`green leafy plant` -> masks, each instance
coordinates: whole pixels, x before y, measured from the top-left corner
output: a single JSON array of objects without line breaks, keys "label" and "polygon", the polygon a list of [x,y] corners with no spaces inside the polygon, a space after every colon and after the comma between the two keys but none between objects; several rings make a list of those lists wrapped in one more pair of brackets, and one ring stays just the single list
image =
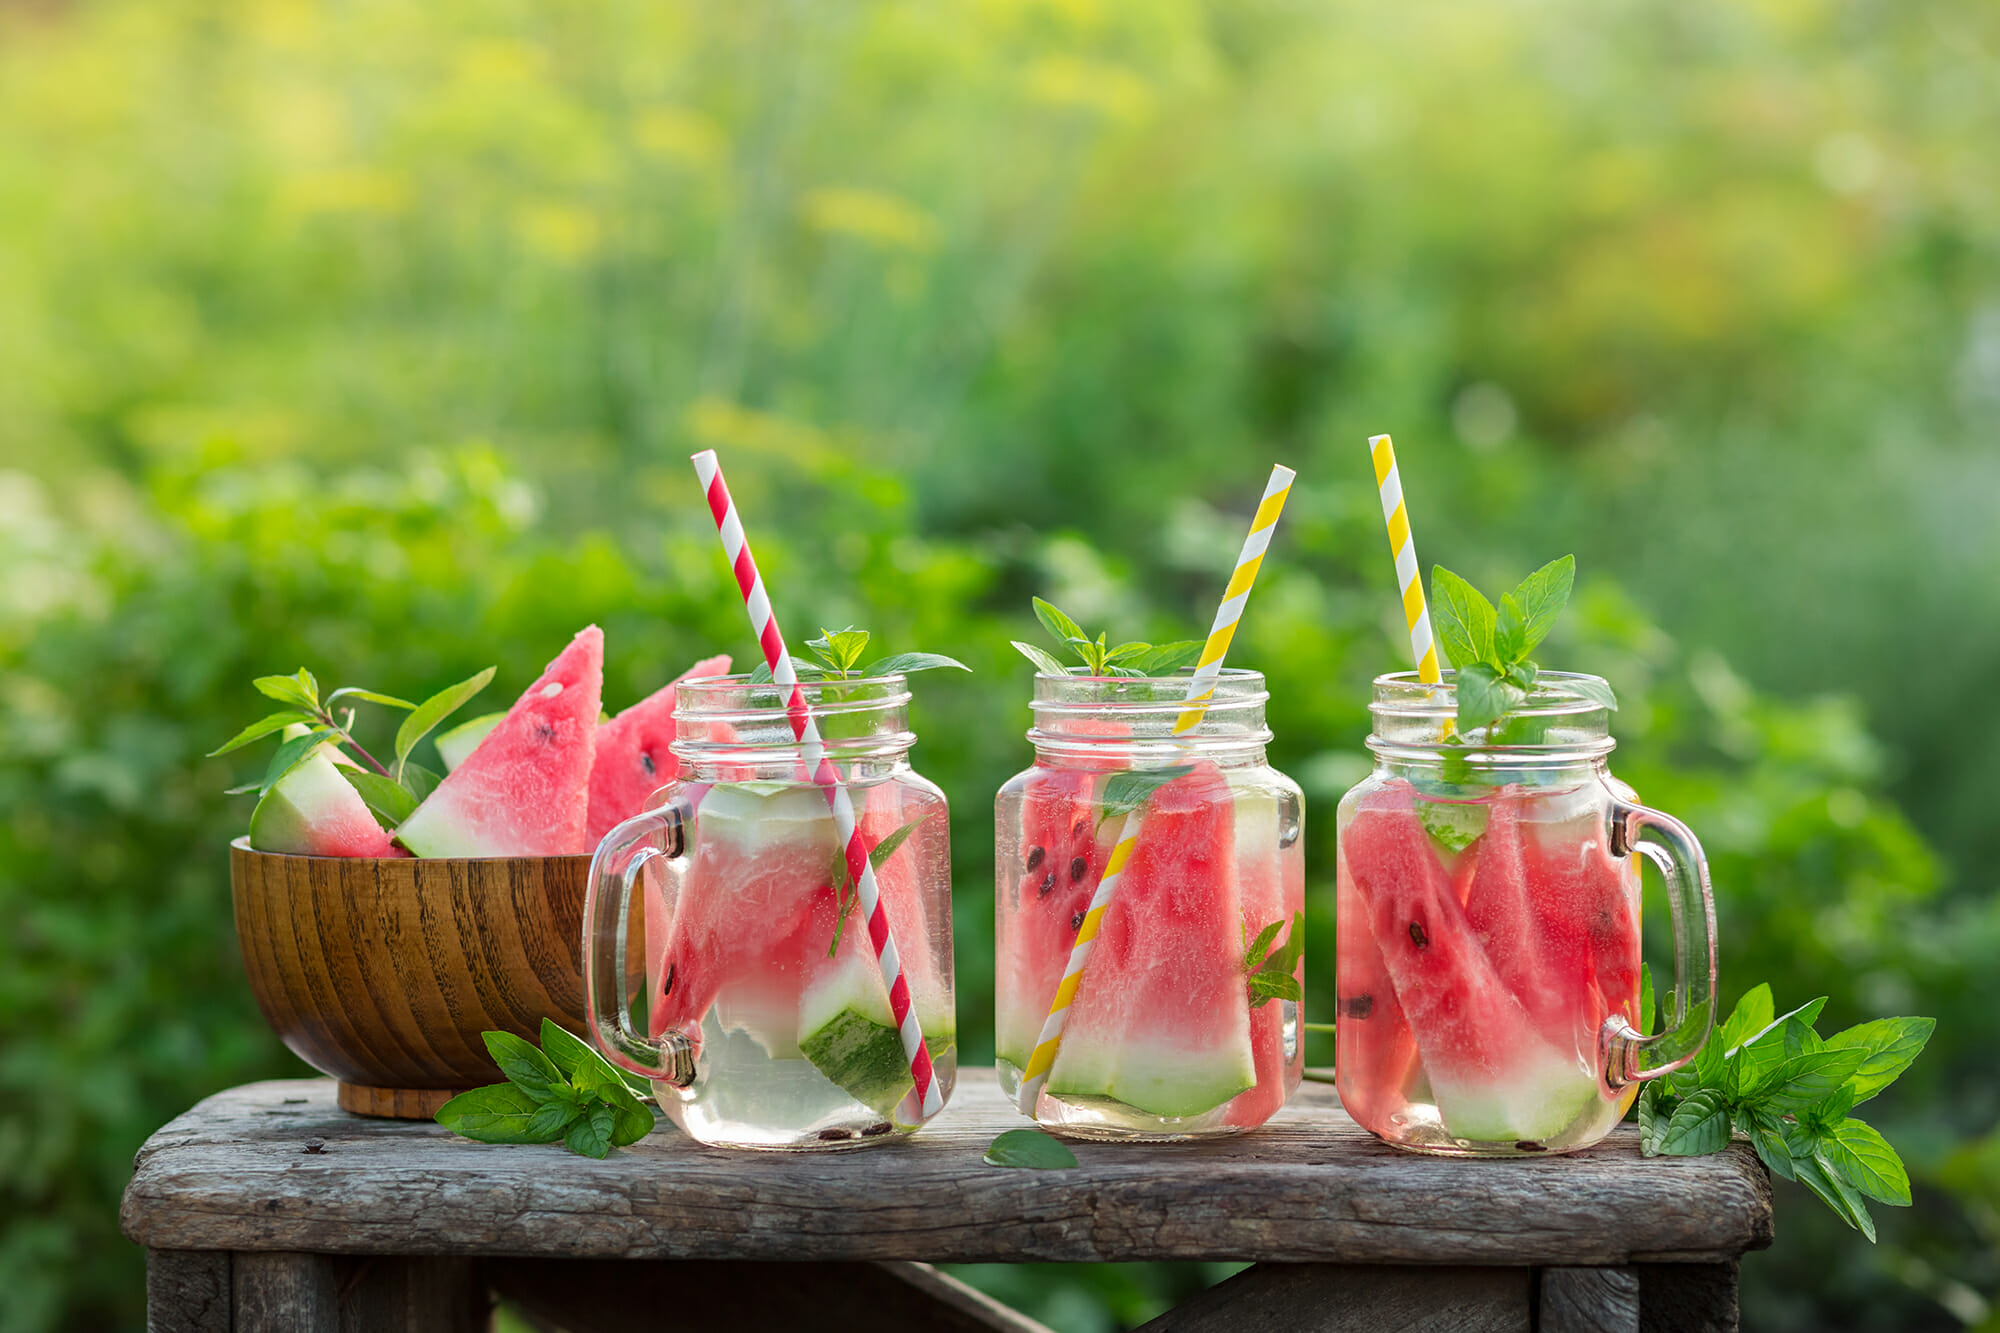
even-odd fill
[{"label": "green leafy plant", "polygon": [[1060,1169],[1077,1167],[1078,1161],[1069,1147],[1040,1129],[1022,1128],[1003,1132],[992,1142],[982,1158],[987,1165],[1037,1169]]},{"label": "green leafy plant", "polygon": [[[1746,1134],[1759,1157],[1773,1173],[1803,1185],[1872,1242],[1877,1233],[1865,1200],[1905,1207],[1911,1202],[1909,1177],[1901,1159],[1880,1132],[1850,1113],[1894,1082],[1922,1051],[1936,1027],[1933,1018],[1899,1017],[1869,1021],[1822,1039],[1814,1029],[1824,997],[1777,1017],[1770,987],[1762,983],[1745,994],[1725,1022],[1714,1031],[1694,1062],[1644,1088],[1636,1108],[1644,1155],[1698,1155],[1722,1150],[1736,1131]],[[1650,1029],[1653,1004],[1650,972],[1644,975],[1641,1009]]]},{"label": "green leafy plant", "polygon": [[614,1147],[629,1146],[654,1128],[654,1116],[615,1068],[583,1041],[545,1018],[541,1030],[541,1048],[513,1034],[489,1030],[483,1034],[488,1051],[509,1081],[471,1090],[450,1099],[435,1115],[436,1122],[457,1134],[482,1142],[541,1144],[561,1141],[570,1151],[601,1160]]},{"label": "green leafy plant", "polygon": [[[1038,597],[1032,599],[1037,618],[1058,643],[1077,655],[1087,677],[1140,677],[1169,674],[1192,665],[1198,658],[1204,643],[1197,639],[1156,645],[1137,641],[1109,645],[1103,631],[1093,638],[1077,622],[1052,604]],[[1042,647],[1020,641],[1012,641],[1012,646],[1029,659],[1043,675],[1073,675],[1073,669]]]},{"label": "green leafy plant", "polygon": [[1193,771],[1192,764],[1180,764],[1156,768],[1117,771],[1106,779],[1097,801],[1099,829],[1107,821],[1134,813],[1159,788]]},{"label": "green leafy plant", "polygon": [[[1570,597],[1574,576],[1574,557],[1566,555],[1529,575],[1512,591],[1501,596],[1498,608],[1460,576],[1441,566],[1433,567],[1432,594],[1438,639],[1456,669],[1457,726],[1461,734],[1497,721],[1522,704],[1536,685],[1540,668],[1528,656],[1547,637]],[[1618,705],[1610,688],[1591,678],[1564,679],[1563,688],[1613,710]]]},{"label": "green leafy plant", "polygon": [[[260,693],[286,706],[249,724],[210,754],[209,758],[225,755],[275,733],[287,733],[257,782],[229,789],[231,794],[255,791],[260,797],[325,743],[349,753],[361,766],[340,765],[340,771],[384,827],[396,828],[440,781],[439,775],[409,760],[411,752],[424,737],[489,684],[496,670],[491,666],[417,704],[362,687],[340,687],[321,699],[315,674],[302,666],[294,674],[257,677],[252,683]],[[367,702],[406,712],[395,736],[393,768],[376,759],[354,736],[355,702]]]},{"label": "green leafy plant", "polygon": [[[870,638],[869,631],[850,627],[840,630],[822,629],[820,636],[806,642],[817,660],[791,656],[794,669],[801,680],[832,680],[869,679],[946,668],[969,672],[971,668],[959,661],[943,654],[920,652],[892,654],[861,667],[859,660]],[[768,682],[772,677],[768,664],[759,664],[748,676],[752,683]]]},{"label": "green leafy plant", "polygon": [[1282,919],[1267,924],[1246,947],[1244,965],[1252,1010],[1274,999],[1302,1001],[1304,996],[1302,987],[1295,973],[1303,950],[1304,928],[1302,913],[1294,913],[1283,945],[1273,949],[1278,934],[1286,925]]}]

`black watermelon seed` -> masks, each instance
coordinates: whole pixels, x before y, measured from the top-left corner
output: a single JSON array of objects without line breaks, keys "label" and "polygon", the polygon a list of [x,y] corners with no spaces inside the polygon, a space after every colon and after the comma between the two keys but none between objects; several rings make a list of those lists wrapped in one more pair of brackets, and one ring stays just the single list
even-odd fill
[{"label": "black watermelon seed", "polygon": [[1055,878],[1054,873],[1051,869],[1044,877],[1037,888],[1038,896],[1045,896],[1051,892],[1055,885]]},{"label": "black watermelon seed", "polygon": [[1071,920],[1071,926],[1073,931],[1079,930],[1084,920],[1086,913],[1083,909],[1073,913]]},{"label": "black watermelon seed", "polygon": [[1409,924],[1408,932],[1414,944],[1420,949],[1428,947],[1428,937],[1421,923],[1414,921]]},{"label": "black watermelon seed", "polygon": [[1047,854],[1044,847],[1036,846],[1031,849],[1026,858],[1025,865],[1026,870],[1031,872],[1041,864]]},{"label": "black watermelon seed", "polygon": [[889,1133],[893,1127],[889,1122],[880,1122],[861,1130],[862,1137],[874,1137]]},{"label": "black watermelon seed", "polygon": [[855,1137],[854,1132],[844,1128],[831,1128],[818,1132],[817,1139],[824,1141],[843,1141]]},{"label": "black watermelon seed", "polygon": [[1081,880],[1088,871],[1088,861],[1080,856],[1073,859],[1069,868],[1069,877],[1072,883]]},{"label": "black watermelon seed", "polygon": [[668,969],[662,984],[661,993],[663,997],[670,993],[675,979],[675,964],[669,964]]},{"label": "black watermelon seed", "polygon": [[654,760],[650,754],[642,752],[640,756],[641,766],[646,776],[652,777],[657,775],[657,769]]},{"label": "black watermelon seed", "polygon": [[1359,1020],[1371,1017],[1373,1006],[1373,998],[1370,993],[1357,996],[1340,998],[1337,1002],[1337,1013],[1341,1016]]}]

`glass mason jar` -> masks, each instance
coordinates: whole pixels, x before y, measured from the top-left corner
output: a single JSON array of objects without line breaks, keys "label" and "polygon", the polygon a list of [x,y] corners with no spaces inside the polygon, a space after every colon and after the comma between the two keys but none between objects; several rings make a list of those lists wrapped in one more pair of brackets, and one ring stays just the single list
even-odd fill
[{"label": "glass mason jar", "polygon": [[[1117,679],[1038,675],[1033,699],[1035,763],[1002,786],[996,800],[996,1046],[1002,1091],[1019,1104],[1022,1081],[1047,1077],[1029,1113],[1048,1129],[1083,1138],[1163,1140],[1235,1133],[1259,1126],[1285,1103],[1301,1076],[1303,802],[1300,787],[1265,763],[1264,678],[1254,671],[1227,670],[1199,726],[1176,738],[1189,677]],[[1088,950],[1064,1017],[1052,1066],[1035,1056],[1080,935]],[[1132,837],[1097,921],[1087,920],[1116,849]]]},{"label": "glass mason jar", "polygon": [[[584,973],[592,1028],[610,1060],[651,1080],[656,1099],[676,1124],[697,1142],[741,1148],[818,1149],[855,1147],[904,1135],[924,1123],[867,922],[851,889],[826,790],[811,781],[777,687],[738,676],[681,682],[675,707],[677,776],[652,798],[652,808],[612,829],[594,853],[584,914]],[[947,803],[941,790],[910,767],[906,679],[896,675],[802,687],[870,848],[881,902],[943,1097],[953,1089],[956,1056]],[[643,900],[645,991],[634,997],[623,985],[634,895]]]},{"label": "glass mason jar", "polygon": [[[1523,707],[1463,740],[1456,736],[1453,673],[1441,684],[1421,684],[1412,673],[1385,674],[1374,682],[1372,774],[1346,794],[1338,809],[1336,1081],[1344,1106],[1359,1124],[1398,1147],[1441,1154],[1503,1156],[1580,1149],[1598,1141],[1623,1117],[1641,1081],[1673,1071],[1697,1053],[1712,1027],[1715,968],[1714,914],[1705,859],[1696,838],[1677,820],[1644,807],[1608,770],[1608,711],[1566,683],[1602,680],[1544,671]],[[1673,989],[1662,997],[1664,1032],[1640,1036],[1640,878],[1635,852],[1653,861],[1665,878],[1674,927],[1676,973]]]}]

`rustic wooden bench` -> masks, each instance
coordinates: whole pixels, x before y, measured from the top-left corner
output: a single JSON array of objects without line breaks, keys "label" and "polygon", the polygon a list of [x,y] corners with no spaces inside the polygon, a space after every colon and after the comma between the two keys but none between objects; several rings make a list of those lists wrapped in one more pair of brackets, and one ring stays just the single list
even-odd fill
[{"label": "rustic wooden bench", "polygon": [[1570,1330],[1735,1329],[1737,1261],[1773,1236],[1767,1173],[1742,1143],[1711,1157],[1643,1160],[1628,1127],[1591,1151],[1559,1158],[1472,1162],[1410,1156],[1381,1146],[1347,1119],[1328,1088],[1310,1084],[1270,1126],[1240,1139],[1185,1145],[1075,1144],[1078,1169],[1046,1171],[986,1167],[980,1157],[996,1133],[1023,1125],[986,1071],[971,1071],[935,1124],[909,1141],[841,1154],[744,1154],[699,1148],[663,1122],[651,1137],[598,1163],[549,1147],[477,1145],[427,1123],[360,1119],[337,1109],[331,1080],[266,1081],[215,1095],[164,1127],[140,1151],[121,1212],[125,1233],[149,1250],[149,1327],[156,1333],[483,1329],[495,1294],[570,1333],[655,1326],[751,1333],[764,1329],[1031,1330],[1041,1327],[928,1266],[936,1262],[1230,1260],[1253,1265],[1147,1326],[1157,1330]]}]

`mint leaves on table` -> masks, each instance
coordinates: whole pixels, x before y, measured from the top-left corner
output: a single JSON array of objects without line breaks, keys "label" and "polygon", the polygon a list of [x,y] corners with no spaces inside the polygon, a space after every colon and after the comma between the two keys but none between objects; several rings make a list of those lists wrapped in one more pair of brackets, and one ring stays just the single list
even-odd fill
[{"label": "mint leaves on table", "polygon": [[[1432,594],[1438,639],[1456,670],[1457,726],[1461,734],[1495,722],[1525,702],[1539,675],[1539,667],[1527,656],[1545,639],[1568,601],[1574,580],[1574,557],[1566,555],[1529,575],[1511,592],[1502,595],[1498,608],[1460,576],[1441,566],[1433,566]],[[1585,678],[1565,681],[1563,687],[1611,710],[1618,705],[1609,687]]]},{"label": "mint leaves on table", "polygon": [[1022,1128],[1004,1132],[995,1138],[982,1159],[987,1165],[1041,1169],[1060,1169],[1077,1167],[1078,1163],[1074,1153],[1064,1144],[1040,1129]]},{"label": "mint leaves on table", "polygon": [[[490,682],[496,672],[492,666],[418,703],[359,687],[341,687],[321,698],[317,679],[303,666],[293,674],[258,677],[252,683],[260,693],[286,706],[249,724],[207,757],[225,755],[274,733],[293,728],[302,729],[284,739],[271,758],[260,781],[229,789],[231,794],[254,791],[260,796],[327,743],[347,751],[359,764],[336,766],[382,825],[392,829],[401,823],[441,780],[438,774],[408,760],[414,746]],[[376,759],[354,736],[357,702],[370,703],[406,712],[394,741],[394,768]]]},{"label": "mint leaves on table", "polygon": [[[1698,1155],[1722,1150],[1735,1130],[1744,1133],[1771,1172],[1804,1185],[1839,1216],[1873,1241],[1877,1237],[1866,1199],[1901,1207],[1911,1204],[1909,1177],[1897,1153],[1877,1130],[1849,1113],[1888,1086],[1916,1059],[1936,1027],[1933,1018],[1901,1017],[1873,1020],[1822,1039],[1813,1028],[1826,999],[1822,998],[1777,1017],[1768,984],[1750,990],[1687,1067],[1646,1085],[1637,1105],[1642,1151],[1645,1155]],[[1650,975],[1646,976],[1642,1007],[1650,1027]]]},{"label": "mint leaves on table", "polygon": [[[1199,657],[1204,641],[1188,640],[1156,645],[1137,641],[1111,645],[1102,631],[1093,639],[1077,622],[1052,604],[1038,597],[1032,599],[1035,613],[1046,630],[1081,661],[1086,677],[1140,677],[1169,674],[1193,665]],[[1074,673],[1059,657],[1035,645],[1013,640],[1012,645],[1032,662],[1041,674],[1062,676]]]},{"label": "mint leaves on table", "polygon": [[462,1136],[483,1142],[541,1144],[562,1141],[570,1151],[599,1160],[613,1148],[635,1143],[654,1128],[654,1116],[615,1068],[583,1041],[545,1017],[541,1031],[541,1048],[513,1034],[491,1030],[482,1034],[490,1055],[510,1081],[468,1091],[451,1099],[434,1115],[437,1123]]},{"label": "mint leaves on table", "polygon": [[1268,923],[1246,947],[1244,965],[1252,1009],[1259,1008],[1273,999],[1303,1001],[1302,987],[1295,973],[1303,950],[1303,913],[1293,913],[1285,944],[1273,950],[1277,935],[1285,925],[1283,919]]},{"label": "mint leaves on table", "polygon": [[[790,660],[799,679],[813,681],[871,679],[943,668],[971,671],[970,667],[947,655],[924,652],[891,654],[862,667],[859,660],[871,636],[868,631],[849,627],[838,631],[823,628],[819,637],[806,641],[816,660],[793,656]],[[759,664],[749,675],[750,683],[766,683],[772,678],[768,664]]]}]

